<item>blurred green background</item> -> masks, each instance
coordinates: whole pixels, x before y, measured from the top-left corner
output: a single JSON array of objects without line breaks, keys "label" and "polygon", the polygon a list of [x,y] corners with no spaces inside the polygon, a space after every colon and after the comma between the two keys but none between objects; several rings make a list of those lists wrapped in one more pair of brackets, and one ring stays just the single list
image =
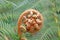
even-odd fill
[{"label": "blurred green background", "polygon": [[17,29],[18,31],[17,26],[17,22],[19,17],[22,12],[26,10],[31,8],[34,9],[39,10],[37,11],[41,12],[42,16],[43,14],[44,19],[44,23],[42,28],[37,34],[32,36],[26,33],[25,36],[28,40],[60,40],[60,0],[0,0],[0,40],[19,40],[18,34]]}]

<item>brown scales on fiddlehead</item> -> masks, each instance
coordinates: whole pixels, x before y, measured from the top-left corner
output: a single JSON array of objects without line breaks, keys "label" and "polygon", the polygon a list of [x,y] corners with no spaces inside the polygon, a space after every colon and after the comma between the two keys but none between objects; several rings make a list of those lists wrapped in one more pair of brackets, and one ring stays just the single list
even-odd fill
[{"label": "brown scales on fiddlehead", "polygon": [[24,11],[20,16],[18,20],[18,34],[21,35],[25,32],[28,32],[32,34],[35,33],[40,30],[43,24],[43,18],[42,14],[37,11],[33,9],[29,9],[29,10]]}]

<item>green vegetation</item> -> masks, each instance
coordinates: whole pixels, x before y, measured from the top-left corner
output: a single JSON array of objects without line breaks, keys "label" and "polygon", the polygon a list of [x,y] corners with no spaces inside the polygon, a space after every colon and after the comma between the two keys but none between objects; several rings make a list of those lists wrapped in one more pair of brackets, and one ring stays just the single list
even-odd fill
[{"label": "green vegetation", "polygon": [[25,35],[28,40],[60,40],[60,0],[0,0],[0,40],[19,40],[18,34],[17,29],[18,31],[17,26],[17,22],[20,15],[23,11],[31,8],[38,10],[40,13],[41,11],[42,16],[43,14],[44,19],[44,23],[42,28],[37,34],[32,36],[27,33]]}]

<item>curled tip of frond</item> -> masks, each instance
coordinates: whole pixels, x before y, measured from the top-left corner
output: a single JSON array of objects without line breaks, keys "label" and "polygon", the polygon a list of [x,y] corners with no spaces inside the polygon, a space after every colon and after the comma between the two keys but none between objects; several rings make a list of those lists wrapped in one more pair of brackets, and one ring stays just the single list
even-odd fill
[{"label": "curled tip of frond", "polygon": [[[43,17],[41,13],[36,10],[33,9],[29,9],[29,10],[24,11],[20,16],[18,20],[18,33],[21,33],[19,32],[20,30],[19,26],[20,28],[22,24],[25,24],[24,28],[25,27],[27,31],[27,32],[34,33],[40,30],[42,26],[43,22]],[[23,21],[22,22],[22,20],[23,20]]]}]

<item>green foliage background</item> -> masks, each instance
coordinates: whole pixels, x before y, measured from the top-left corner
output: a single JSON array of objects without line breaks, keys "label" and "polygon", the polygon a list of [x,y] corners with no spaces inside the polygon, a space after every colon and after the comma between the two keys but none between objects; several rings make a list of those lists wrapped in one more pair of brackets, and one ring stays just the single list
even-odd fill
[{"label": "green foliage background", "polygon": [[0,0],[0,40],[19,40],[18,34],[17,31],[18,30],[17,27],[17,21],[21,13],[25,10],[32,8],[38,10],[40,13],[41,11],[42,16],[43,14],[44,19],[44,23],[42,28],[37,34],[32,36],[28,34],[25,34],[25,36],[26,36],[28,40],[60,40],[60,17],[59,19],[60,15],[60,0]]}]

